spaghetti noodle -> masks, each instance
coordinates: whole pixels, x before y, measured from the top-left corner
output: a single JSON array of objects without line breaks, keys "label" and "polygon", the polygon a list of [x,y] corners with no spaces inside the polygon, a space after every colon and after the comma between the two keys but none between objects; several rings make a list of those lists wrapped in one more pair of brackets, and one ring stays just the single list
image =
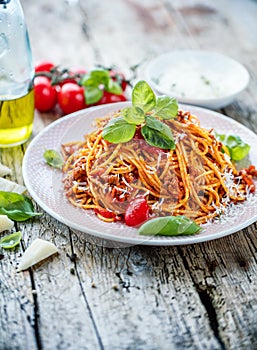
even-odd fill
[{"label": "spaghetti noodle", "polygon": [[231,161],[227,150],[214,136],[213,130],[207,130],[201,127],[198,118],[180,109],[176,118],[164,121],[172,130],[176,145],[175,150],[165,150],[149,145],[141,136],[139,126],[133,139],[127,143],[112,144],[104,140],[102,136],[102,131],[110,116],[98,120],[96,130],[85,136],[85,141],[66,144],[62,146],[65,163],[63,169],[64,175],[64,187],[67,198],[73,205],[85,209],[94,209],[100,219],[111,222],[123,219],[128,203],[137,196],[142,196],[146,199],[153,217],[172,215],[184,215],[199,224],[205,223],[218,215],[229,205],[244,201],[249,193],[255,190],[252,177],[246,170],[239,172]]}]

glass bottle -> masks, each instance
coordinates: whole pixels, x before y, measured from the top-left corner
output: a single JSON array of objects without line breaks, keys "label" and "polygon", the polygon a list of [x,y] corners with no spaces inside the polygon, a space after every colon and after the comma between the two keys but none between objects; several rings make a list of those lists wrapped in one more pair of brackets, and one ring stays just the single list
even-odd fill
[{"label": "glass bottle", "polygon": [[0,147],[8,147],[20,144],[28,140],[31,135],[32,131],[34,115],[34,96],[33,85],[34,69],[29,38],[22,8],[19,0],[0,0]]}]

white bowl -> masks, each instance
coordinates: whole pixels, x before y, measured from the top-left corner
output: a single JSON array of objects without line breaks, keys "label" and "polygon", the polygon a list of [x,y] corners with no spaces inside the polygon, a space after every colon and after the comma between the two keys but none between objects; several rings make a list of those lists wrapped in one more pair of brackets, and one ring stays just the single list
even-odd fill
[{"label": "white bowl", "polygon": [[182,103],[197,105],[213,109],[221,108],[231,103],[248,85],[250,78],[249,73],[243,65],[231,58],[215,52],[196,50],[177,50],[161,55],[150,61],[146,68],[146,79],[151,86],[157,93],[172,96]]}]

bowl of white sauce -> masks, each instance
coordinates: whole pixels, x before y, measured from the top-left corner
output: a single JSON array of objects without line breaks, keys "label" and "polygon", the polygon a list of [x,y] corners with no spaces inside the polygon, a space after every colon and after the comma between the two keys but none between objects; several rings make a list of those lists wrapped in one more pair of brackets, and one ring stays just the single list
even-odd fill
[{"label": "bowl of white sauce", "polygon": [[214,109],[222,108],[231,103],[248,85],[250,80],[250,76],[246,68],[240,63],[232,58],[216,52],[197,50],[179,50],[166,53],[159,56],[150,61],[146,68],[146,79],[154,90],[159,94],[172,96],[182,103],[196,105]]}]

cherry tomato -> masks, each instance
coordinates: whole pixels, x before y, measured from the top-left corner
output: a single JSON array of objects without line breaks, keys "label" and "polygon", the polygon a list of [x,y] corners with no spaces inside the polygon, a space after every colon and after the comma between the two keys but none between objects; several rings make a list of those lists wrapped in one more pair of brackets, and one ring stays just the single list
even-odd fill
[{"label": "cherry tomato", "polygon": [[110,76],[113,80],[118,82],[121,86],[123,91],[125,91],[128,83],[127,82],[127,81],[124,74],[123,73],[119,71],[111,70],[110,72]]},{"label": "cherry tomato", "polygon": [[94,210],[96,214],[99,214],[105,218],[112,219],[110,218],[115,218],[116,216],[116,214],[112,212],[102,208],[95,208]]},{"label": "cherry tomato", "polygon": [[57,102],[57,93],[55,88],[51,85],[51,81],[48,77],[42,76],[36,76],[34,80],[35,103],[35,107],[38,111],[43,112],[47,112],[53,109],[55,106]]},{"label": "cherry tomato", "polygon": [[102,104],[114,103],[119,102],[127,101],[127,99],[124,94],[117,95],[106,91],[104,91],[103,96],[97,103],[97,105]]},{"label": "cherry tomato", "polygon": [[125,212],[125,223],[129,226],[136,226],[146,221],[149,217],[149,207],[147,202],[145,198],[141,196],[133,199],[131,201],[128,205],[128,206]]},{"label": "cherry tomato", "polygon": [[48,61],[42,61],[42,62],[36,65],[35,68],[35,72],[50,72],[51,69],[55,67],[55,66],[52,62]]},{"label": "cherry tomato", "polygon": [[58,102],[62,110],[65,114],[69,114],[76,111],[86,108],[87,106],[85,102],[84,89],[80,86],[75,83],[67,83],[62,86],[58,92]]}]

